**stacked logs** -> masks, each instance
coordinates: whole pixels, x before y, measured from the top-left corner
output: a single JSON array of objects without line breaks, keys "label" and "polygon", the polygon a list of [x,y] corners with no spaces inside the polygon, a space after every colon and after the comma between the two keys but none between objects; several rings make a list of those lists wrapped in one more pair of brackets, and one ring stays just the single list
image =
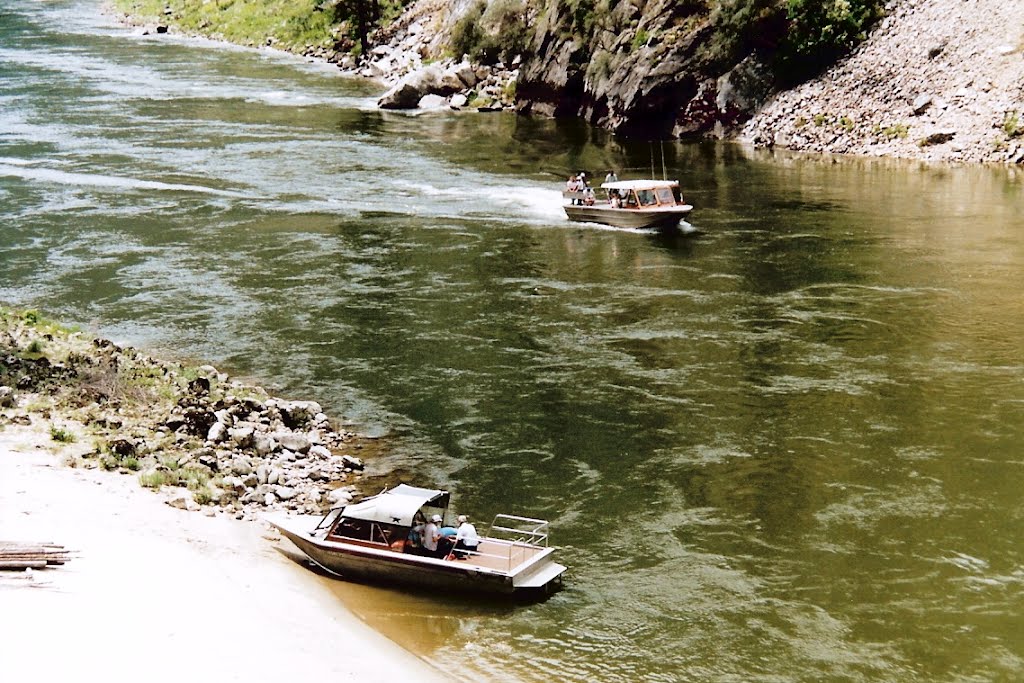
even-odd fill
[{"label": "stacked logs", "polygon": [[49,542],[39,543],[31,543],[8,541],[0,541],[0,570],[10,570],[43,569],[50,565],[61,565],[70,560],[70,552],[61,545]]}]

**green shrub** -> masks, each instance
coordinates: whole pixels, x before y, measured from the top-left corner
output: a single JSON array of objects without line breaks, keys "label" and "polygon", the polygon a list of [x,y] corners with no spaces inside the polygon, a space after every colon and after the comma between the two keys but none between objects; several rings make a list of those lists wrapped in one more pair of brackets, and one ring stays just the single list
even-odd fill
[{"label": "green shrub", "polygon": [[779,48],[777,71],[780,80],[785,83],[795,83],[817,75],[865,38],[867,30],[884,14],[884,0],[787,0],[786,6],[787,32]]},{"label": "green shrub", "polygon": [[453,26],[450,37],[450,45],[453,53],[456,58],[466,55],[472,56],[477,49],[482,40],[482,31],[480,23],[485,7],[485,3],[481,1],[474,4],[466,12]]},{"label": "green shrub", "polygon": [[31,354],[39,354],[43,352],[44,346],[43,342],[38,339],[33,339],[26,348],[26,353]]},{"label": "green shrub", "polygon": [[144,473],[139,475],[139,481],[142,486],[147,488],[158,489],[170,482],[170,478],[167,473],[161,470],[155,470],[153,471]]},{"label": "green shrub", "polygon": [[76,440],[74,434],[67,430],[51,425],[49,431],[52,440],[63,443],[71,443]]},{"label": "green shrub", "polygon": [[213,495],[208,486],[201,486],[193,491],[193,498],[199,505],[208,505],[213,499]]},{"label": "green shrub", "polygon": [[1017,111],[1010,111],[1005,114],[1003,123],[1002,124],[1002,129],[1008,138],[1014,138],[1024,135],[1024,126],[1021,125]]},{"label": "green shrub", "polygon": [[647,31],[643,29],[638,30],[631,43],[631,51],[636,51],[645,46],[649,39],[649,35]]},{"label": "green shrub", "polygon": [[467,55],[474,61],[492,65],[500,61],[508,63],[515,57],[524,53],[527,46],[528,35],[525,17],[527,9],[524,0],[496,0],[488,5],[481,0],[470,7],[454,26],[450,38],[450,50],[456,58]]}]

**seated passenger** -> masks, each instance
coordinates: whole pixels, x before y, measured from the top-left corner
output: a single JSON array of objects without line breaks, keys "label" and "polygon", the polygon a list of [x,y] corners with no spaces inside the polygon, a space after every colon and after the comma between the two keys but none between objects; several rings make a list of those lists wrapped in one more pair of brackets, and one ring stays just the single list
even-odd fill
[{"label": "seated passenger", "polygon": [[584,191],[584,196],[583,203],[588,206],[594,205],[595,201],[595,195],[593,190],[589,187]]},{"label": "seated passenger", "polygon": [[[441,534],[439,525],[442,521],[442,517],[438,514],[434,514],[429,521],[424,526],[422,532],[422,540],[423,554],[432,557],[443,557],[439,544]],[[445,549],[443,554],[447,554],[447,549]]]},{"label": "seated passenger", "polygon": [[479,537],[473,524],[469,522],[467,515],[458,515],[459,526],[455,538],[455,544],[453,550],[453,554],[457,560],[466,559],[468,553],[465,551],[475,552],[479,544]]}]

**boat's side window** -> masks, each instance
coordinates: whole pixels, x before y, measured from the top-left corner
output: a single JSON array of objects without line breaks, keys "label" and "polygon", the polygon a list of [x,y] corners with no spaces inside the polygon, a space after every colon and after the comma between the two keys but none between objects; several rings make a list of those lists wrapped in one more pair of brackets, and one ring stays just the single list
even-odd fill
[{"label": "boat's side window", "polygon": [[365,520],[351,519],[342,519],[334,528],[330,535],[364,541],[370,540],[371,528],[371,523]]},{"label": "boat's side window", "polygon": [[654,192],[648,189],[644,189],[637,192],[640,206],[650,206],[656,204],[656,200]]},{"label": "boat's side window", "polygon": [[657,194],[658,202],[663,205],[671,205],[675,204],[674,196],[671,188],[665,187],[663,188],[657,188]]},{"label": "boat's side window", "polygon": [[389,543],[389,536],[386,529],[379,524],[374,523],[373,526],[371,540],[373,542],[388,545]]}]

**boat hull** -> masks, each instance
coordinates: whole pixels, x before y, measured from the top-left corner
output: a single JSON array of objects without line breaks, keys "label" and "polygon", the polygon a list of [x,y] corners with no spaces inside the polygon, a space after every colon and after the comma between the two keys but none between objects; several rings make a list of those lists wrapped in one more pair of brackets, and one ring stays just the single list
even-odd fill
[{"label": "boat hull", "polygon": [[[343,578],[378,583],[399,584],[460,592],[507,594],[545,591],[558,582],[564,567],[550,560],[551,549],[547,549],[530,562],[512,572],[497,571],[468,562],[444,560],[344,543],[328,541],[321,537],[309,534],[308,528],[293,522],[268,518],[267,520],[314,562],[328,571]],[[554,574],[540,586],[531,577],[545,577]]]},{"label": "boat hull", "polygon": [[609,206],[564,205],[564,209],[569,219],[576,221],[597,223],[616,227],[640,229],[649,228],[669,228],[674,227],[692,211],[692,205],[681,205],[663,208],[641,209],[626,209]]}]

